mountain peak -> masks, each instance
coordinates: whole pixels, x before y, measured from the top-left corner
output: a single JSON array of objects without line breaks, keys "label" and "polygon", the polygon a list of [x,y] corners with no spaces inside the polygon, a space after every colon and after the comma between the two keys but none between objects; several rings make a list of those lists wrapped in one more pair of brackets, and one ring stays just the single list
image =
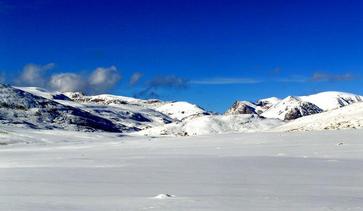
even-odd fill
[{"label": "mountain peak", "polygon": [[246,101],[235,101],[233,105],[224,113],[227,114],[257,114],[256,111],[256,105],[253,104],[253,103]]},{"label": "mountain peak", "polygon": [[261,115],[266,118],[275,118],[283,120],[290,120],[300,118],[300,117],[318,113],[324,111],[314,104],[300,100],[299,98],[293,96],[289,96],[284,99],[273,106],[263,113]]}]

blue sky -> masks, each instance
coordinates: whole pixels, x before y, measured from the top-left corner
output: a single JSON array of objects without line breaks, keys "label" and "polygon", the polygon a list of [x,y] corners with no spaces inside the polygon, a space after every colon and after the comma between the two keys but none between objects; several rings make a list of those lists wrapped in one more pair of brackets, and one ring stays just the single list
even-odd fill
[{"label": "blue sky", "polygon": [[[363,94],[363,2],[359,0],[321,1],[269,0],[251,1],[211,0],[205,1],[199,0],[119,0],[89,1],[71,0],[0,0],[0,69],[2,80],[8,83],[20,85],[35,85],[64,90],[68,89],[69,81],[81,80],[73,88],[81,88],[91,92],[108,92],[122,95],[144,97],[157,97],[167,100],[184,100],[194,102],[209,110],[222,112],[237,99],[252,100],[271,96],[284,97],[288,95],[302,95],[329,90],[336,90]],[[36,77],[23,74],[27,70],[37,73]]]}]

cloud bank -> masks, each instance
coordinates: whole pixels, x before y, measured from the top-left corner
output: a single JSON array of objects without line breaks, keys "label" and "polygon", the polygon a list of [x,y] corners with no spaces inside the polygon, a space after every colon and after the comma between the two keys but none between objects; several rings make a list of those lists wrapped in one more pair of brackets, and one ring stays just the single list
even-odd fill
[{"label": "cloud bank", "polygon": [[[116,86],[122,78],[116,66],[104,67],[99,67],[87,74],[83,74],[66,72],[51,74],[50,70],[54,70],[55,64],[53,63],[43,65],[35,64],[29,64],[25,65],[19,77],[14,83],[19,86],[33,86],[42,87],[62,92],[73,92],[78,91],[87,94],[96,94],[105,93]],[[349,73],[341,74],[335,74],[324,72],[316,72],[309,76],[295,75],[288,76],[284,78],[261,78],[235,77],[224,77],[204,78],[196,80],[190,80],[173,75],[157,76],[145,82],[141,87],[135,87],[140,90],[134,94],[135,97],[150,98],[159,98],[161,93],[165,92],[185,89],[192,85],[217,85],[254,84],[270,82],[279,83],[300,83],[323,82],[346,81],[356,80],[358,78]],[[128,82],[129,88],[133,89],[134,86],[139,83],[144,74],[140,72],[136,72],[131,75]],[[0,82],[4,82],[4,78],[0,73]],[[278,68],[277,72],[281,71]]]},{"label": "cloud bank", "polygon": [[115,66],[107,67],[98,67],[88,75],[83,75],[75,73],[69,73],[69,72],[54,74],[47,74],[48,71],[54,68],[54,63],[48,63],[50,64],[43,65],[29,64],[25,65],[19,77],[14,83],[20,86],[31,86],[44,87],[49,89],[58,91],[63,92],[72,92],[76,91],[93,94],[101,93],[113,88],[121,80],[121,76]]}]

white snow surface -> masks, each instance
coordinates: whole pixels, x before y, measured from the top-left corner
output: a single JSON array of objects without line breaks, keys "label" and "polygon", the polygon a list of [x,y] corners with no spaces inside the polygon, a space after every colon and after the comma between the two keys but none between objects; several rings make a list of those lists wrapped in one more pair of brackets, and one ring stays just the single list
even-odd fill
[{"label": "white snow surface", "polygon": [[334,210],[363,210],[363,130],[322,131],[318,132],[226,134],[220,135],[192,137],[166,137],[162,138],[140,137],[121,137],[117,134],[72,132],[53,130],[36,130],[2,127],[0,131],[0,210],[28,210],[32,211],[53,210],[209,210],[243,210],[280,211],[303,210],[323,211]]}]

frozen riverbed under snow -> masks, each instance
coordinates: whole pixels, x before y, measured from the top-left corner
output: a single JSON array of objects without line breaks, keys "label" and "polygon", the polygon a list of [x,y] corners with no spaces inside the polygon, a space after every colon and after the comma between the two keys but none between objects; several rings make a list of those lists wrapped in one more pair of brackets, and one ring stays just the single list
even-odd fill
[{"label": "frozen riverbed under snow", "polygon": [[130,137],[107,133],[90,133],[55,131],[46,131],[6,128],[0,135],[0,210],[225,210],[363,210],[363,130],[322,131],[318,132],[224,134],[211,136],[153,138],[149,137]]}]

